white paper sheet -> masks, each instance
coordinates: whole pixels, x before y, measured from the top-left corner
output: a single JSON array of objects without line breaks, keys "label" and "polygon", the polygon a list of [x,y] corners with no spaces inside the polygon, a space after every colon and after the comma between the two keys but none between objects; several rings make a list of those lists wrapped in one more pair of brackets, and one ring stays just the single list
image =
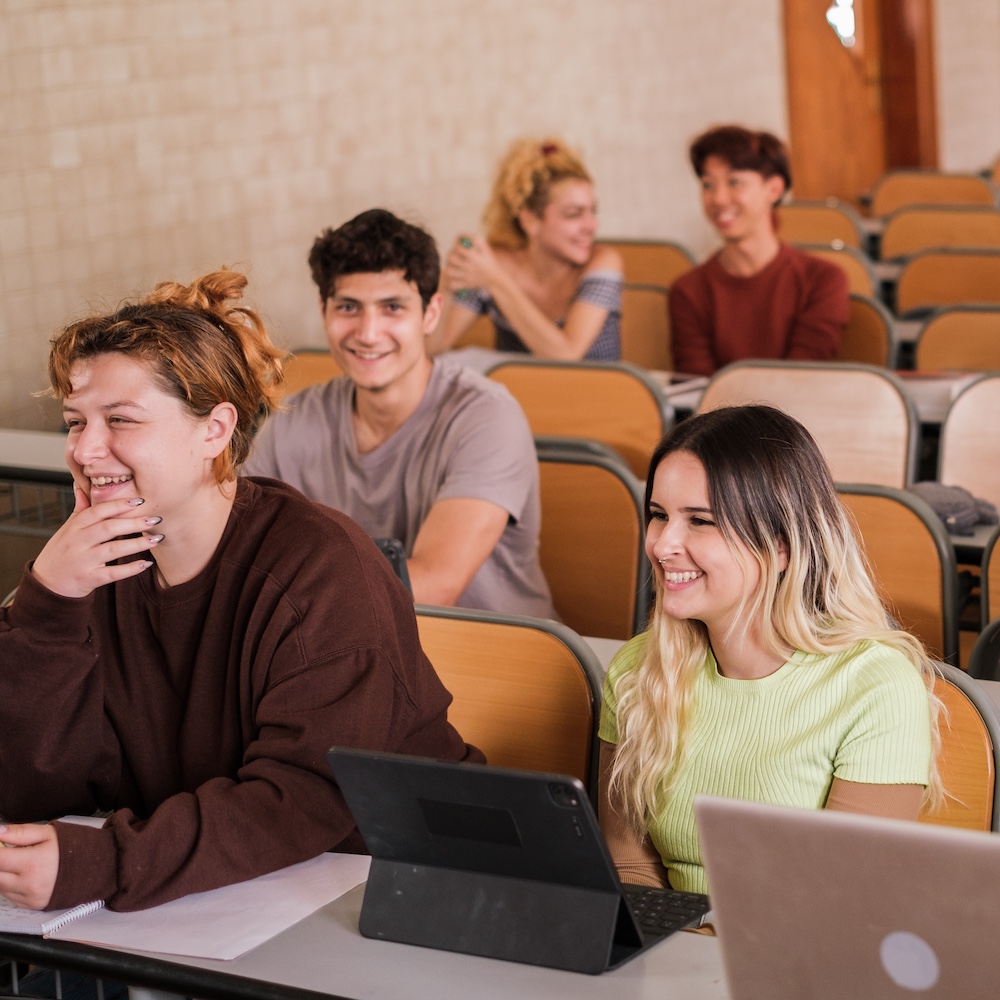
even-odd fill
[{"label": "white paper sheet", "polygon": [[74,921],[50,936],[56,938],[134,951],[154,952],[200,958],[234,959],[298,922],[366,880],[371,858],[367,856],[327,853],[316,858],[251,880],[202,893],[198,893],[142,911],[123,913],[102,910]]}]

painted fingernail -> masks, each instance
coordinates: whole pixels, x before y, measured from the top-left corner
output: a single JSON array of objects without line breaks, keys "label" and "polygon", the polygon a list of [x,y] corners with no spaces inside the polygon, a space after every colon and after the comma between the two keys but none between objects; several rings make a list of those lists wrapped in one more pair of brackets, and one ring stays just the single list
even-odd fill
[{"label": "painted fingernail", "polygon": [[148,537],[149,544],[154,545],[158,543],[163,540],[164,536],[163,534],[159,534]]},{"label": "painted fingernail", "polygon": [[145,517],[144,522],[146,525],[153,526],[158,524],[162,521],[162,517],[158,516],[146,518]]},{"label": "painted fingernail", "polygon": [[147,569],[153,566],[154,562],[151,560],[143,560],[142,563],[143,567]]},{"label": "painted fingernail", "polygon": [[133,507],[141,505],[145,502],[143,498],[136,497],[128,500],[128,505]]}]

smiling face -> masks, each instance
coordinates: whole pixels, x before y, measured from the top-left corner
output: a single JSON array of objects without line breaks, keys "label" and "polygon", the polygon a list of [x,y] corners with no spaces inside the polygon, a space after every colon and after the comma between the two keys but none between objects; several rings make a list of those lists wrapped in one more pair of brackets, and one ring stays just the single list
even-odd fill
[{"label": "smiling face", "polygon": [[219,492],[212,461],[227,446],[231,431],[221,437],[212,416],[197,419],[180,399],[164,391],[147,366],[124,355],[107,353],[74,363],[71,370],[72,393],[62,402],[67,431],[66,460],[75,480],[94,504],[117,498],[144,497],[146,502],[142,509],[144,516],[159,515],[176,529],[187,518],[196,520],[202,512],[201,501],[207,491]]},{"label": "smiling face", "polygon": [[586,265],[592,256],[597,226],[597,205],[593,185],[588,181],[577,179],[565,179],[554,184],[550,190],[548,202],[540,218],[527,208],[520,213],[519,220],[531,244],[576,266]]},{"label": "smiling face", "polygon": [[709,156],[705,161],[701,175],[701,197],[705,215],[726,242],[732,242],[773,233],[772,211],[784,192],[784,180],[777,175],[766,178],[755,170],[733,169],[727,161],[717,156]]},{"label": "smiling face", "polygon": [[722,533],[710,504],[707,477],[701,461],[689,452],[677,451],[667,455],[656,468],[650,500],[645,549],[656,576],[663,585],[662,607],[667,614],[678,619],[694,619],[705,623],[711,636],[723,636],[732,623],[744,599],[760,582],[760,567],[745,544],[738,540],[731,546]]},{"label": "smiling face", "polygon": [[416,283],[406,281],[402,270],[351,274],[338,277],[333,293],[323,306],[323,315],[329,346],[336,361],[361,390],[382,392],[392,387],[424,390],[431,365],[426,353],[426,338],[435,328],[440,312],[440,295],[434,295],[425,310]]}]

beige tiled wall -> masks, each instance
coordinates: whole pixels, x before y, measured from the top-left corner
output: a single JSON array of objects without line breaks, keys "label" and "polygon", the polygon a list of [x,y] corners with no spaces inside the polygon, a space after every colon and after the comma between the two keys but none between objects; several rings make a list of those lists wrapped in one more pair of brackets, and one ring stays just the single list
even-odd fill
[{"label": "beige tiled wall", "polygon": [[976,171],[993,162],[1000,154],[1000,0],[935,0],[935,30],[937,65],[940,164],[943,169],[958,171]]},{"label": "beige tiled wall", "polygon": [[252,299],[286,346],[322,340],[305,255],[316,232],[379,203],[427,225],[444,245],[478,221],[496,158],[516,135],[558,132],[581,149],[598,181],[605,234],[680,238],[702,253],[710,244],[684,158],[685,139],[710,122],[734,119],[785,131],[779,0],[369,0],[0,0],[0,426],[55,426],[52,412],[29,394],[43,386],[47,339],[60,324],[170,278],[186,279],[223,262],[249,270]]}]

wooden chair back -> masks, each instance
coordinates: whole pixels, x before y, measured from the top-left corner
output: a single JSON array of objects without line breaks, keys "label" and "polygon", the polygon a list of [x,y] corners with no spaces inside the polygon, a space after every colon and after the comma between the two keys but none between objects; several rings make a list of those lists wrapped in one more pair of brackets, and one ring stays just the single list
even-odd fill
[{"label": "wooden chair back", "polygon": [[455,349],[472,346],[495,349],[496,343],[496,331],[492,321],[486,314],[476,318],[457,340],[453,346]]},{"label": "wooden chair back", "polygon": [[958,663],[958,623],[957,570],[954,549],[941,521],[921,498],[905,490],[857,484],[838,484],[840,499],[853,516],[870,566],[887,608],[902,628],[919,637],[934,657],[953,663]]},{"label": "wooden chair back", "polygon": [[935,680],[934,691],[946,707],[940,723],[941,748],[937,763],[946,795],[944,803],[934,812],[924,810],[919,818],[922,822],[983,831],[997,831],[1000,826],[1000,805],[997,801],[996,773],[998,748],[1000,744],[1000,721],[989,695],[961,670],[945,664],[938,664],[938,675]]},{"label": "wooden chair back", "polygon": [[997,432],[1000,427],[1000,374],[983,375],[968,385],[953,401],[942,424],[939,445],[938,481],[948,485],[961,486],[977,497],[1000,506],[1000,439]]},{"label": "wooden chair back", "polygon": [[896,351],[893,318],[882,302],[853,292],[850,296],[850,317],[843,334],[835,360],[839,362],[850,362],[890,368],[894,367]]},{"label": "wooden chair back", "polygon": [[767,361],[748,361],[730,365],[716,373],[709,382],[698,408],[699,412],[726,405],[769,402],[802,422],[819,444],[836,481],[869,483],[902,488],[913,482],[919,441],[919,423],[915,408],[898,379],[885,369],[856,364]]},{"label": "wooden chair back", "polygon": [[481,749],[491,765],[571,775],[580,779],[589,789],[596,789],[596,731],[599,718],[601,668],[594,653],[579,636],[560,623],[534,618],[416,605],[417,621],[422,648],[454,700],[447,716],[465,740]]},{"label": "wooden chair back", "polygon": [[785,242],[800,244],[829,244],[839,240],[843,245],[862,250],[863,238],[857,213],[851,206],[833,197],[824,201],[791,201],[778,207],[778,233]]},{"label": "wooden chair back", "polygon": [[870,208],[871,216],[884,217],[900,208],[915,205],[951,205],[965,204],[993,206],[996,202],[996,192],[989,180],[978,174],[947,173],[925,170],[902,170],[890,170],[877,181],[872,191]]},{"label": "wooden chair back", "polygon": [[670,336],[667,289],[663,286],[626,284],[622,291],[622,312],[620,328],[621,360],[649,370],[671,371],[673,366],[670,344]]},{"label": "wooden chair back", "polygon": [[876,298],[878,294],[879,284],[874,272],[872,262],[861,251],[838,242],[828,245],[806,244],[799,245],[800,249],[812,255],[828,261],[840,267],[847,276],[849,292],[871,298]]},{"label": "wooden chair back", "polygon": [[959,307],[940,309],[928,319],[918,336],[915,347],[915,366],[917,370],[932,371],[956,370],[961,371],[1000,371],[1000,307]]},{"label": "wooden chair back", "polygon": [[901,316],[913,310],[944,305],[987,303],[1000,303],[1000,251],[978,250],[928,250],[916,254],[904,264],[896,284],[896,313]]},{"label": "wooden chair back", "polygon": [[667,429],[661,390],[645,371],[623,362],[568,362],[526,358],[522,360],[503,361],[488,372],[489,376],[505,385],[523,407],[533,434],[589,438],[608,445],[622,456],[635,475],[644,480],[650,455]]},{"label": "wooden chair back", "polygon": [[896,211],[887,219],[881,238],[881,257],[885,260],[909,256],[922,250],[947,247],[960,248],[978,247],[1000,250],[1000,210],[991,206],[910,206]]},{"label": "wooden chair back", "polygon": [[[976,659],[976,653],[989,625],[1000,619],[1000,547],[997,543],[1000,538],[1000,528],[989,539],[984,547],[980,575],[981,609],[981,623],[982,631],[972,655],[969,666],[970,673],[978,677],[987,676],[991,679],[1000,681],[1000,671],[996,671],[997,675],[977,673],[973,673],[973,665]],[[1000,655],[1000,639],[991,642],[988,648]],[[997,663],[995,656],[991,662]]]},{"label": "wooden chair back", "polygon": [[283,370],[285,377],[283,395],[287,397],[311,385],[325,382],[342,374],[342,370],[328,350],[319,348],[301,348],[294,351],[283,360]]},{"label": "wooden chair back", "polygon": [[671,241],[615,239],[602,239],[598,243],[615,249],[622,255],[625,282],[629,284],[645,284],[669,287],[675,279],[696,265],[696,260],[689,250],[679,243]]},{"label": "wooden chair back", "polygon": [[645,627],[650,605],[650,572],[644,552],[643,486],[620,460],[547,445],[539,449],[541,520],[539,552],[541,566],[550,587],[555,608],[561,619],[581,635],[621,639],[629,638]]}]

